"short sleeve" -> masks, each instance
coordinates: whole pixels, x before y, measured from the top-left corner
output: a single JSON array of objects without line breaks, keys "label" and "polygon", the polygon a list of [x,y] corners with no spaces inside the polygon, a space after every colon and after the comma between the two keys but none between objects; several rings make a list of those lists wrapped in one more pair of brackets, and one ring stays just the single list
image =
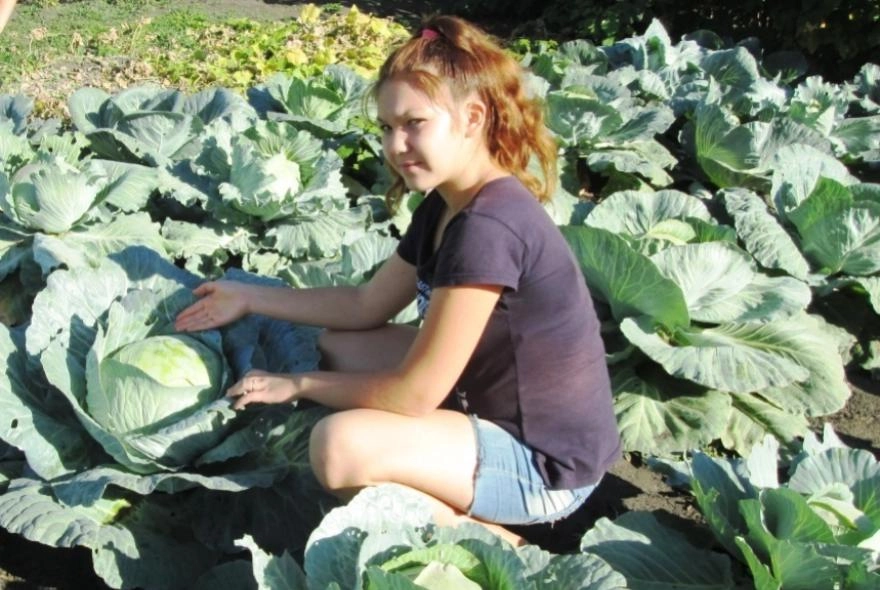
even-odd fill
[{"label": "short sleeve", "polygon": [[493,217],[473,212],[465,212],[452,220],[446,229],[438,256],[433,283],[433,287],[474,284],[493,284],[517,290],[522,275],[526,252],[524,242],[511,228],[501,221]]},{"label": "short sleeve", "polygon": [[411,223],[407,229],[398,244],[396,251],[399,256],[405,261],[413,265],[417,265],[417,251],[418,245],[417,232]]},{"label": "short sleeve", "polygon": [[431,234],[430,228],[436,226],[436,221],[443,206],[442,199],[439,195],[431,193],[421,202],[414,212],[410,223],[397,246],[396,252],[403,260],[413,265],[417,265],[420,251],[424,240]]}]

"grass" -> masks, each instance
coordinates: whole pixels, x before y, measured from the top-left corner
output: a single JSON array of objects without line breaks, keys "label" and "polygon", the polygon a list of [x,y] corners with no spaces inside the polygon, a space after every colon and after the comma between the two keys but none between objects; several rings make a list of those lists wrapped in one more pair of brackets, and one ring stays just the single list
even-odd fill
[{"label": "grass", "polygon": [[404,28],[392,21],[365,15],[354,9],[344,11],[332,4],[322,9],[312,5],[301,8],[296,19],[253,20],[228,16],[199,4],[188,4],[166,0],[75,0],[61,3],[42,0],[20,4],[0,39],[0,94],[23,94],[35,100],[34,113],[39,116],[65,116],[67,98],[80,87],[95,86],[111,93],[142,82],[191,91],[217,85],[242,92],[277,72],[315,75],[330,63],[346,63],[365,76],[373,73],[392,46],[407,36]]},{"label": "grass", "polygon": [[149,62],[157,53],[157,47],[193,47],[193,31],[205,29],[212,21],[210,15],[189,9],[178,9],[172,0],[77,0],[66,2],[42,1],[20,3],[0,38],[0,93],[24,94],[35,100],[35,114],[44,116],[64,115],[66,99],[80,86],[97,86],[112,90],[146,79],[159,80]]},{"label": "grass", "polygon": [[[138,43],[137,32],[152,15],[167,11],[173,4],[171,0],[84,0],[60,3],[45,1],[20,2],[0,39],[0,79],[4,86],[10,81],[17,80],[26,73],[62,57],[73,58],[94,54],[100,55],[130,51],[132,45]],[[129,43],[118,45],[114,43],[118,36],[131,32]],[[173,19],[163,26],[174,27]],[[156,23],[165,21],[167,16],[162,18]]]}]

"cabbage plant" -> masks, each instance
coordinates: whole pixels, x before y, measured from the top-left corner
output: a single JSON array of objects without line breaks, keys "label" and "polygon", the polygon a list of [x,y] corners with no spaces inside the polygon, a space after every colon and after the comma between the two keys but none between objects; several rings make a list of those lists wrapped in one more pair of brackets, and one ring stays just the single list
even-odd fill
[{"label": "cabbage plant", "polygon": [[[190,589],[196,578],[235,549],[233,542],[246,533],[273,551],[299,551],[330,499],[311,474],[307,452],[310,427],[329,411],[317,406],[268,405],[235,412],[225,394],[226,388],[253,367],[285,373],[317,368],[316,330],[252,315],[222,329],[183,334],[173,331],[173,320],[194,298],[192,290],[202,278],[177,267],[153,250],[135,246],[108,257],[99,266],[55,270],[34,301],[30,323],[16,328],[0,327],[0,354],[7,368],[0,380],[0,441],[24,455],[2,465],[4,492],[0,497],[0,526],[34,541],[60,547],[83,546],[92,549],[95,571],[113,588]],[[279,284],[241,272],[230,271],[226,278]],[[221,527],[215,519],[218,511],[225,516]]]},{"label": "cabbage plant", "polygon": [[788,442],[807,431],[807,417],[833,413],[843,406],[849,394],[841,357],[836,347],[828,345],[827,324],[806,312],[812,294],[806,279],[768,273],[737,243],[735,229],[717,222],[703,200],[671,189],[655,192],[621,191],[604,200],[589,213],[583,226],[567,226],[562,229],[578,259],[592,293],[608,314],[607,323],[617,322],[617,329],[605,329],[618,420],[627,449],[661,455],[684,452],[720,439],[725,446],[745,455],[768,431]]},{"label": "cabbage plant", "polygon": [[[256,580],[258,589],[284,588],[307,590],[342,588],[380,590],[425,588],[439,590],[444,588],[548,590],[562,588],[573,590],[622,590],[628,587],[624,578],[599,557],[590,554],[554,555],[532,545],[515,548],[478,524],[468,523],[453,528],[438,526],[433,522],[431,505],[419,494],[400,485],[387,484],[362,490],[349,504],[331,510],[309,537],[302,569],[287,555],[268,555],[251,538],[238,541],[254,555],[252,567],[244,562],[233,567],[221,566],[225,576]],[[196,588],[210,588],[209,580],[218,580],[216,573],[209,573]]]},{"label": "cabbage plant", "polygon": [[362,112],[364,97],[369,88],[369,81],[348,67],[340,64],[331,64],[318,76],[306,78],[277,74],[271,77],[261,86],[253,88],[248,95],[251,101],[260,104],[266,115],[273,119],[291,121],[299,128],[306,129],[320,137],[331,137],[358,132],[352,121]]},{"label": "cabbage plant", "polygon": [[[11,308],[29,306],[32,296],[44,286],[45,277],[56,268],[94,265],[105,256],[133,244],[142,244],[158,250],[164,249],[164,242],[158,227],[143,208],[156,184],[155,178],[141,165],[80,157],[88,141],[79,133],[52,134],[41,130],[29,137],[26,132],[16,133],[13,119],[4,120],[0,114],[0,279],[15,289]],[[14,324],[23,320],[22,314],[15,313],[5,316]]]},{"label": "cabbage plant", "polygon": [[[32,468],[46,480],[90,466],[88,459],[72,462],[34,452],[33,437],[41,435],[52,445],[67,452],[88,447],[82,441],[96,442],[104,452],[131,472],[144,473],[179,470],[218,444],[236,417],[224,394],[227,387],[254,365],[288,371],[314,367],[318,359],[311,332],[277,325],[265,318],[253,318],[222,330],[182,334],[174,332],[173,323],[177,313],[195,300],[191,292],[200,278],[174,266],[157,253],[144,248],[132,248],[107,259],[101,266],[54,272],[34,301],[32,318],[23,335],[28,360],[15,381],[1,392],[8,405],[14,401],[24,408],[43,382],[46,392],[40,395],[47,418],[57,420],[64,414],[54,407],[67,405],[65,412],[76,417],[63,428],[26,430],[19,425],[0,432],[1,438],[23,449]],[[41,416],[35,407],[29,408],[31,423]],[[66,432],[70,437],[54,439]]]},{"label": "cabbage plant", "polygon": [[70,96],[69,107],[72,121],[78,130],[87,135],[93,152],[107,158],[160,167],[193,154],[200,150],[199,137],[206,124],[219,119],[231,121],[238,129],[254,118],[255,113],[243,98],[226,89],[206,90],[189,96],[180,91],[146,85],[129,88],[113,96],[97,88],[84,87]]},{"label": "cabbage plant", "polygon": [[131,273],[150,260],[151,255],[140,256],[123,256],[123,266],[106,264],[91,272],[51,274],[47,288],[37,295],[26,336],[28,353],[41,361],[47,381],[66,397],[79,422],[104,451],[130,470],[143,473],[179,468],[217,443],[234,416],[222,393],[234,377],[222,351],[222,340],[218,332],[181,335],[173,334],[174,314],[194,300],[191,291],[195,277],[166,270],[166,276],[153,274],[134,278]]},{"label": "cabbage plant", "polygon": [[806,435],[803,446],[785,470],[780,463],[778,443],[769,437],[745,459],[722,459],[697,452],[688,466],[690,484],[697,502],[718,542],[749,568],[757,588],[864,589],[880,587],[880,507],[877,500],[877,491],[880,484],[880,464],[870,451],[850,448],[839,439],[830,427],[826,426],[822,442],[812,433]]},{"label": "cabbage plant", "polygon": [[664,523],[650,512],[630,511],[613,520],[602,518],[582,537],[580,551],[553,555],[533,544],[514,548],[477,524],[467,523],[456,527],[438,526],[432,520],[430,507],[423,497],[404,487],[390,484],[362,490],[348,505],[330,510],[308,540],[302,567],[288,554],[274,554],[262,548],[255,539],[245,536],[235,543],[251,552],[251,562],[243,559],[217,565],[199,579],[194,590],[209,590],[222,583],[234,587],[254,587],[260,590],[312,590],[338,588],[382,590],[425,588],[431,590],[457,589],[592,590],[622,590],[626,588],[692,588],[702,590],[734,590],[738,587],[730,557],[709,548],[695,546],[694,539]]},{"label": "cabbage plant", "polygon": [[[684,535],[647,513],[629,512],[612,522],[603,518],[583,536],[581,550],[596,553],[627,578],[631,588],[681,587],[731,590],[745,586],[766,590],[794,589],[799,590],[864,590],[880,587],[880,506],[877,499],[880,464],[870,451],[850,448],[826,425],[821,442],[811,431],[794,457],[782,452],[776,439],[769,435],[744,458],[723,458],[697,451],[687,462],[653,461],[653,467],[669,476],[671,485],[689,486],[718,547],[726,552],[698,550],[684,539]],[[733,568],[731,556],[741,563]]]},{"label": "cabbage plant", "polygon": [[364,236],[371,221],[367,205],[353,206],[342,182],[343,159],[334,151],[325,149],[320,141],[310,133],[285,122],[260,121],[241,132],[219,121],[213,124],[203,142],[203,149],[196,157],[183,162],[165,177],[171,194],[182,202],[187,198],[202,203],[194,219],[166,219],[163,230],[169,249],[184,260],[187,267],[209,274],[230,255],[239,255],[246,270],[269,276],[277,276],[280,269],[295,261],[331,259],[339,256],[342,246]]}]

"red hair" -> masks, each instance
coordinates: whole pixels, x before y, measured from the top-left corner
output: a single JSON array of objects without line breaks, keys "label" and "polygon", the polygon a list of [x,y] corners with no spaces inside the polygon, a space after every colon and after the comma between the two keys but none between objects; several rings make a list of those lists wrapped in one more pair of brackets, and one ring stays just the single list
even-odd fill
[{"label": "red hair", "polygon": [[[557,144],[544,123],[543,108],[539,101],[527,95],[523,80],[524,71],[520,64],[483,31],[460,18],[449,16],[434,16],[425,21],[420,31],[390,55],[381,68],[373,92],[375,97],[383,83],[402,78],[432,99],[439,99],[443,87],[448,88],[454,100],[458,101],[475,94],[487,105],[487,123],[485,127],[485,140],[491,156],[498,165],[518,178],[542,201],[548,200],[555,189]],[[406,189],[402,178],[391,169],[393,184],[387,195],[388,205],[394,208]],[[536,157],[542,171],[543,180],[528,171],[532,156]]]}]

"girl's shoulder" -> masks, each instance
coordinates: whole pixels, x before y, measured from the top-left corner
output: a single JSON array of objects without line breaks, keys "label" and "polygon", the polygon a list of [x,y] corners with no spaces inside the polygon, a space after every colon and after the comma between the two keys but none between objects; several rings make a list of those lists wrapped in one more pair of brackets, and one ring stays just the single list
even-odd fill
[{"label": "girl's shoulder", "polygon": [[502,198],[515,199],[527,198],[531,200],[537,201],[535,196],[516,176],[508,175],[487,182],[479,191],[478,196],[480,199],[491,200]]},{"label": "girl's shoulder", "polygon": [[549,217],[535,195],[514,176],[508,176],[488,182],[467,208],[470,213],[482,216],[491,217],[508,224],[517,225],[524,223],[533,223]]}]

